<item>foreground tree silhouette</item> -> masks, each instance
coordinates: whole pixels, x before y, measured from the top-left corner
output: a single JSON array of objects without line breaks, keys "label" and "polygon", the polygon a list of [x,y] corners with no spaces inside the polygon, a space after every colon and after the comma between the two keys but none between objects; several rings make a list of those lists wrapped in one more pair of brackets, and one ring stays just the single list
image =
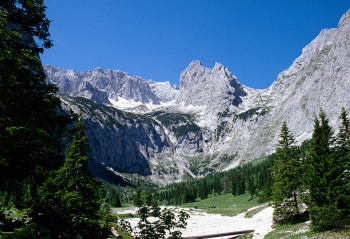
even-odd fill
[{"label": "foreground tree silhouette", "polygon": [[42,213],[33,220],[37,222],[36,227],[48,229],[50,236],[55,237],[60,236],[63,238],[102,238],[106,236],[106,230],[100,227],[99,222],[100,217],[99,214],[101,202],[100,198],[98,194],[98,190],[101,184],[96,181],[94,176],[88,168],[88,162],[89,158],[86,153],[91,149],[86,143],[87,137],[84,131],[84,124],[80,119],[76,125],[71,143],[66,150],[66,159],[64,164],[57,173],[55,178],[49,178],[39,190],[40,202],[37,206],[42,208]]},{"label": "foreground tree silhouette", "polygon": [[62,148],[60,139],[66,128],[68,118],[58,115],[57,109],[61,101],[55,95],[57,87],[45,83],[45,76],[39,56],[43,49],[51,47],[50,35],[48,31],[49,21],[45,15],[45,7],[42,0],[5,0],[0,2],[0,137],[0,190],[6,194],[6,199],[2,205],[7,205],[10,200],[19,208],[30,207],[36,194],[37,189],[42,183],[51,171],[58,169],[63,163]]}]

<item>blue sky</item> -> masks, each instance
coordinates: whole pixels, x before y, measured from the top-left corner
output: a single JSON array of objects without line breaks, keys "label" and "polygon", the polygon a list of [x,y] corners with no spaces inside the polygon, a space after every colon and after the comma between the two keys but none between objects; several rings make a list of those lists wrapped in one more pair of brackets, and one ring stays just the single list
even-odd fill
[{"label": "blue sky", "polygon": [[41,57],[44,65],[48,64],[78,71],[91,70],[97,67],[105,69],[119,69],[128,73],[157,81],[168,80],[178,85],[179,76],[192,60],[199,60],[207,67],[212,68],[216,62],[220,62],[236,75],[242,84],[255,88],[267,88],[277,77],[278,73],[290,66],[295,58],[301,54],[302,48],[315,38],[322,29],[336,27],[340,18],[350,7],[350,0],[200,0],[62,0],[44,0],[47,7],[47,17],[52,21],[50,31],[54,47],[47,49]]}]

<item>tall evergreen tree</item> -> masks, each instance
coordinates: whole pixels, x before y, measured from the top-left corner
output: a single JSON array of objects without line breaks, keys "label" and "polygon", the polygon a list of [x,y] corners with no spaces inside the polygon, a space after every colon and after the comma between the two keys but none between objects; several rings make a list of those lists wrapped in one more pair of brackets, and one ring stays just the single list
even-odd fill
[{"label": "tall evergreen tree", "polygon": [[333,195],[337,208],[343,210],[343,218],[347,218],[350,214],[349,210],[350,200],[350,177],[349,173],[350,165],[350,121],[344,108],[342,108],[340,116],[341,123],[339,127],[339,131],[336,137],[335,144],[335,150],[332,164],[333,166],[330,172],[330,174],[334,179],[331,186],[334,192]]},{"label": "tall evergreen tree", "polygon": [[99,214],[101,202],[98,191],[101,184],[96,181],[92,173],[88,168],[88,162],[89,158],[86,153],[91,149],[86,143],[87,137],[84,131],[84,123],[80,120],[76,125],[71,143],[66,150],[66,159],[64,164],[59,170],[54,178],[49,178],[39,190],[40,201],[36,206],[43,211],[39,215],[34,215],[33,220],[37,225],[38,230],[45,228],[50,231],[50,236],[54,238],[60,237],[65,238],[103,238],[105,230],[100,228],[99,222],[100,216]]},{"label": "tall evergreen tree", "polygon": [[240,171],[238,173],[238,178],[237,191],[237,195],[241,195],[245,193],[246,187],[245,175]]},{"label": "tall evergreen tree", "polygon": [[281,128],[280,139],[278,142],[276,150],[276,156],[273,167],[274,173],[273,196],[273,200],[275,208],[274,213],[274,220],[277,222],[286,222],[296,220],[300,215],[297,196],[299,192],[300,184],[300,165],[298,157],[296,154],[295,143],[294,137],[288,128],[286,122],[284,122]]},{"label": "tall evergreen tree", "polygon": [[330,199],[329,196],[331,196],[327,192],[329,188],[329,179],[325,176],[331,165],[330,165],[332,154],[332,150],[331,148],[333,131],[325,114],[324,111],[321,110],[318,117],[315,118],[313,135],[312,138],[313,141],[309,156],[307,160],[307,185],[310,191],[310,202],[316,206],[321,206],[328,203]]},{"label": "tall evergreen tree", "polygon": [[256,185],[254,179],[254,174],[253,176],[252,174],[248,176],[248,185],[247,189],[249,194],[251,195],[251,199],[253,199],[253,198],[256,194],[256,189],[257,191]]},{"label": "tall evergreen tree", "polygon": [[[307,200],[309,207],[311,221],[311,225],[314,230],[322,230],[343,227],[347,222],[343,216],[343,211],[338,208],[337,202],[340,191],[339,182],[339,177],[343,172],[341,164],[339,165],[338,154],[336,148],[333,147],[334,141],[332,137],[333,131],[324,112],[321,110],[318,117],[315,119],[312,143],[309,156],[306,163],[306,174],[305,179],[309,190],[309,194]],[[343,134],[342,129],[339,134]]]},{"label": "tall evergreen tree", "polygon": [[136,193],[133,200],[134,204],[134,206],[139,207],[141,207],[143,204],[142,193],[142,189],[140,180],[138,180],[137,184]]},{"label": "tall evergreen tree", "polygon": [[32,204],[32,200],[25,200],[27,193],[35,197],[38,186],[42,184],[50,172],[59,168],[63,164],[62,147],[60,140],[68,122],[67,117],[59,116],[57,111],[60,101],[55,95],[57,87],[45,83],[45,76],[39,56],[40,52],[52,45],[48,29],[50,21],[46,18],[44,5],[42,0],[5,0],[0,2],[0,126],[0,190],[7,193],[6,205],[13,194],[15,198],[14,202],[17,207],[28,207]]},{"label": "tall evergreen tree", "polygon": [[202,179],[200,184],[199,197],[203,200],[207,198],[209,194],[209,192],[207,184],[206,179]]}]

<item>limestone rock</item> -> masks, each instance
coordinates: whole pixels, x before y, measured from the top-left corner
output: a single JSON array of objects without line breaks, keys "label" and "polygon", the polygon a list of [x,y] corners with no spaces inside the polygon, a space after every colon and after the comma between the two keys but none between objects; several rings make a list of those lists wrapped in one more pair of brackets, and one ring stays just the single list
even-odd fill
[{"label": "limestone rock", "polygon": [[[93,149],[92,159],[112,170],[147,175],[157,182],[163,183],[180,180],[185,176],[198,176],[217,170],[228,169],[261,156],[274,152],[282,123],[285,121],[299,143],[311,137],[314,117],[322,107],[329,118],[330,123],[336,131],[340,121],[338,117],[342,107],[350,112],[350,10],[341,18],[337,29],[325,29],[308,45],[302,50],[302,54],[294,61],[290,67],[279,74],[276,81],[266,89],[258,90],[241,85],[236,77],[219,62],[211,69],[204,66],[198,61],[194,61],[180,74],[180,90],[166,82],[159,83],[132,76],[121,71],[103,70],[99,68],[81,73],[50,66],[45,67],[48,81],[58,85],[61,94],[78,95],[98,102],[105,102],[106,97],[116,100],[120,97],[142,102],[147,109],[141,114],[135,114],[74,97],[62,96],[62,107],[66,110],[83,111],[85,121],[89,129],[88,135]],[[167,106],[157,108],[157,110],[147,106],[167,102]]]}]

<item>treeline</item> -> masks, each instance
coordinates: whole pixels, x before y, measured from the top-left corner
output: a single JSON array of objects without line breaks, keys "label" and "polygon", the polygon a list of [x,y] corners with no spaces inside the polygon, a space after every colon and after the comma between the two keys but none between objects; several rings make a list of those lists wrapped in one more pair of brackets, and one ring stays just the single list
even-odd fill
[{"label": "treeline", "polygon": [[[202,200],[208,198],[209,195],[217,195],[230,193],[236,196],[249,193],[251,197],[250,199],[256,198],[260,203],[272,200],[274,177],[273,165],[276,157],[275,152],[261,159],[257,159],[257,162],[244,164],[224,172],[217,172],[209,174],[202,178],[193,180],[175,183],[172,183],[162,188],[157,191],[157,198],[161,204],[170,205],[179,205],[197,200]],[[294,148],[294,154],[301,156],[308,154],[309,148],[310,148],[311,140],[306,140],[299,146]],[[144,198],[147,198],[153,191],[144,192]]]},{"label": "treeline", "polygon": [[265,201],[271,199],[272,193],[272,164],[274,155],[268,155],[264,161],[258,164],[254,165],[250,163],[243,165],[225,172],[216,172],[199,179],[188,181],[170,184],[163,188],[157,191],[158,200],[163,204],[170,205],[179,205],[184,203],[193,202],[197,199],[206,199],[209,195],[213,194],[214,196],[222,194],[226,194],[230,193],[234,195],[241,195],[249,191],[251,198],[258,197],[260,201]]},{"label": "treeline", "polygon": [[274,174],[273,195],[273,201],[275,206],[274,219],[277,222],[282,223],[299,221],[311,219],[311,225],[313,230],[326,230],[344,227],[350,223],[350,126],[350,122],[346,112],[343,108],[340,115],[340,125],[336,136],[325,113],[321,110],[318,116],[315,118],[312,139],[306,143],[302,154],[298,154],[298,148],[295,144],[295,138],[288,128],[285,122],[281,128],[280,139],[277,145],[276,156],[273,167]]}]

